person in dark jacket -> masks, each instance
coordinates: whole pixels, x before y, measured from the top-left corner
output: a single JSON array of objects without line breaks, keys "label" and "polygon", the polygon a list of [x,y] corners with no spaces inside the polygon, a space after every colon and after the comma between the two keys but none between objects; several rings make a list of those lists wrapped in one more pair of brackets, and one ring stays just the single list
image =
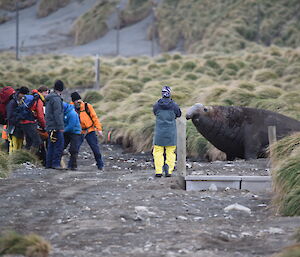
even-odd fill
[{"label": "person in dark jacket", "polygon": [[77,160],[79,144],[81,137],[81,127],[79,117],[73,105],[72,105],[65,102],[63,103],[64,107],[64,127],[65,125],[64,132],[64,148],[66,149],[70,143],[69,151],[70,155],[70,159],[68,163],[68,169],[75,170],[77,169]]},{"label": "person in dark jacket", "polygon": [[24,138],[24,134],[22,129],[19,123],[20,122],[16,120],[16,110],[24,96],[29,93],[29,89],[26,87],[20,87],[11,97],[11,99],[7,105],[6,104],[7,120],[7,131],[9,142],[9,153],[11,153],[17,150],[22,149]]},{"label": "person in dark jacket", "polygon": [[[176,148],[176,141],[177,137],[176,126],[176,118],[181,117],[181,111],[178,105],[171,98],[171,88],[165,85],[162,89],[162,98],[157,101],[153,107],[153,112],[156,117],[156,122],[154,136],[154,144],[153,153],[155,169],[155,176],[161,177],[164,170],[166,177],[171,176],[175,166],[176,156],[175,152]],[[165,154],[166,160],[164,157]]]},{"label": "person in dark jacket", "polygon": [[[38,124],[44,128],[45,128],[45,122],[44,115],[43,104],[40,100],[38,94],[34,93],[33,95],[25,95],[23,99],[21,100],[24,105],[28,107],[27,114],[21,117],[20,124],[21,127],[25,136],[26,142],[25,149],[29,150],[35,154],[38,154],[39,148],[42,142],[37,130],[37,126]],[[27,98],[31,99],[28,105],[26,104],[26,100]],[[24,114],[26,113],[21,112]]]},{"label": "person in dark jacket", "polygon": [[54,85],[54,91],[49,94],[46,98],[45,114],[46,126],[46,131],[49,133],[48,144],[46,163],[46,168],[50,168],[62,170],[63,168],[60,164],[63,151],[64,147],[64,138],[63,134],[64,130],[64,114],[63,101],[61,95],[64,88],[64,84],[61,80],[57,80]]}]

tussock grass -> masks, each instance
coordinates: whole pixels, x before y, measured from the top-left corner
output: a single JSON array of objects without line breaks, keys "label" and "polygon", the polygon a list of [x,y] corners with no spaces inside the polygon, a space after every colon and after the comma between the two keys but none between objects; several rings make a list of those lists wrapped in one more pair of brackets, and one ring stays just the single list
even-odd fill
[{"label": "tussock grass", "polygon": [[277,211],[283,215],[289,216],[300,215],[300,167],[299,159],[300,149],[300,133],[295,133],[288,137],[284,138],[271,146],[272,159],[274,164],[272,174],[274,183],[274,187],[275,195],[273,200],[273,204],[277,207]]},{"label": "tussock grass", "polygon": [[6,153],[2,151],[0,151],[0,178],[4,178],[8,176],[10,169],[8,158],[8,157],[7,153]]},{"label": "tussock grass", "polygon": [[37,15],[39,18],[44,17],[45,17],[63,7],[64,7],[70,3],[70,0],[53,0],[49,1],[47,0],[43,0],[39,2],[37,9]]},{"label": "tussock grass", "polygon": [[84,101],[89,103],[92,104],[96,103],[102,100],[103,98],[103,96],[97,91],[92,91],[94,90],[86,92],[83,99]]},{"label": "tussock grass", "polygon": [[73,25],[71,33],[72,33],[75,39],[75,45],[81,45],[87,43],[96,39],[106,34],[108,30],[108,26],[106,22],[107,18],[115,11],[117,1],[102,0],[98,3],[92,8],[82,15],[76,19]]},{"label": "tussock grass", "polygon": [[226,154],[215,147],[212,144],[208,143],[207,148],[207,152],[206,150],[205,157],[206,159],[211,162],[216,161],[226,161],[227,159],[227,158]]},{"label": "tussock grass", "polygon": [[[133,150],[141,149],[150,152],[151,140],[147,141],[149,137],[149,130],[145,129],[145,124],[153,129],[155,117],[152,113],[152,106],[161,96],[161,85],[169,85],[172,89],[173,98],[183,110],[197,102],[210,105],[237,105],[268,109],[296,118],[300,119],[299,87],[295,80],[287,82],[287,78],[294,75],[289,67],[300,67],[300,55],[297,50],[280,48],[272,46],[268,48],[258,47],[228,55],[210,51],[199,55],[164,54],[154,58],[144,57],[126,58],[122,57],[112,58],[101,58],[101,87],[100,91],[87,93],[88,102],[93,102],[99,115],[105,131],[112,130],[112,142],[125,142]],[[90,57],[79,58],[62,55],[40,55],[23,58],[21,62],[15,62],[13,53],[1,53],[0,73],[2,74],[0,85],[16,84],[21,85],[27,85],[32,88],[42,83],[51,87],[56,79],[62,79],[65,83],[67,88],[91,88],[94,84],[94,59]],[[188,154],[196,155],[196,150],[201,158],[206,150],[205,145],[200,139],[199,144],[190,141],[192,146],[188,148]],[[276,73],[277,79],[263,79],[264,83],[256,79],[258,75],[263,74],[266,70]],[[281,73],[276,72],[277,67],[280,67]],[[153,122],[148,124],[144,120]],[[126,139],[127,135],[131,139]],[[200,150],[197,145],[201,145]]]},{"label": "tussock grass", "polygon": [[190,120],[187,123],[187,133],[186,131],[187,137],[187,152],[188,152],[190,157],[196,157],[202,156],[203,159],[204,157],[204,156],[207,150],[207,146],[208,144],[206,139],[202,137],[200,133],[199,134],[195,127]]},{"label": "tussock grass", "polygon": [[[14,11],[16,10],[16,6],[15,1],[7,0],[0,0],[0,9],[2,9],[10,11]],[[29,7],[35,4],[36,0],[20,0],[19,3],[19,8],[21,9]]]},{"label": "tussock grass", "polygon": [[51,245],[46,240],[39,236],[35,234],[22,235],[15,232],[7,232],[0,235],[0,255],[9,254],[19,254],[30,257],[48,257],[51,249]]},{"label": "tussock grass", "polygon": [[296,232],[294,236],[294,237],[296,241],[296,242],[300,243],[300,227],[299,227]]},{"label": "tussock grass", "polygon": [[282,252],[278,254],[272,255],[272,257],[299,257],[300,255],[300,244],[297,244],[284,248]]},{"label": "tussock grass", "polygon": [[27,150],[16,150],[18,151],[14,151],[13,153],[9,155],[9,159],[10,165],[15,166],[15,165],[19,165],[24,163],[29,162],[35,165],[39,165],[40,163],[40,161],[36,155]]},{"label": "tussock grass", "polygon": [[125,27],[132,24],[137,22],[145,18],[150,14],[152,6],[152,2],[149,0],[128,0],[127,5],[124,10],[122,10],[120,15],[121,19],[121,27]]},{"label": "tussock grass", "polygon": [[[187,52],[200,53],[209,50],[224,52],[230,52],[247,48],[257,44],[269,46],[273,44],[280,46],[298,47],[300,39],[296,15],[300,3],[296,1],[281,0],[268,0],[260,2],[254,2],[250,0],[227,1],[223,2],[214,0],[210,1],[164,1],[160,3],[156,11],[156,17],[158,24],[158,35],[161,47],[165,51],[170,50],[176,47],[181,39],[185,40],[184,47]],[[279,51],[274,46],[273,54],[279,56]]]}]

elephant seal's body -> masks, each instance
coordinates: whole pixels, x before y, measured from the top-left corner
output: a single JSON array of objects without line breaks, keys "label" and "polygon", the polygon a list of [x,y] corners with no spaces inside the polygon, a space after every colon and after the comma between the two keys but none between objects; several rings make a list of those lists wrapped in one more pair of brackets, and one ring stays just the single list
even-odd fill
[{"label": "elephant seal's body", "polygon": [[296,120],[280,114],[267,110],[234,106],[205,106],[201,104],[196,104],[187,111],[186,118],[191,119],[199,132],[218,149],[226,153],[228,160],[232,160],[237,157],[244,159],[251,159],[261,157],[264,153],[269,144],[268,139],[268,126],[276,126],[276,133],[278,139],[300,130],[300,122]]}]

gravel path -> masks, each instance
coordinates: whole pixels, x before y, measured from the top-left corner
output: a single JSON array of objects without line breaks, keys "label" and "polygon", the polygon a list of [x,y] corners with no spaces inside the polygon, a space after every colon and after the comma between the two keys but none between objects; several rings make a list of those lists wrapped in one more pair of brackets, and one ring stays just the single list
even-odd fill
[{"label": "gravel path", "polygon": [[[62,171],[39,169],[29,167],[15,171],[10,178],[0,180],[0,230],[12,229],[25,233],[34,232],[41,235],[51,242],[53,249],[51,256],[60,257],[137,256],[203,256],[207,257],[222,256],[227,257],[240,256],[247,257],[268,256],[293,243],[291,236],[300,223],[300,217],[279,217],[272,214],[269,194],[255,194],[245,191],[232,190],[213,192],[208,191],[198,192],[187,192],[179,189],[175,177],[158,179],[153,177],[152,157],[148,154],[133,155],[122,151],[117,145],[103,145],[102,149],[105,156],[106,168],[102,173],[95,169],[90,151],[85,146],[80,155],[80,166],[78,171]],[[235,203],[250,208],[251,212],[243,211],[225,211],[224,208]]]}]

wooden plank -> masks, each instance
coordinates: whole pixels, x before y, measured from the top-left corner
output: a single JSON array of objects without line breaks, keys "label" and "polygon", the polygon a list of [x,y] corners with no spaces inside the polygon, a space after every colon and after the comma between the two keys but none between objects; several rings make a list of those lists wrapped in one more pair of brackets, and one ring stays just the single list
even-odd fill
[{"label": "wooden plank", "polygon": [[185,176],[186,178],[186,119],[183,117],[179,118],[178,117],[176,121],[177,131],[177,166],[176,164],[178,175],[178,183],[182,189],[186,189]]},{"label": "wooden plank", "polygon": [[[274,126],[268,126],[268,132],[269,148],[270,154],[269,158],[269,162],[270,170],[272,170],[272,161],[273,163],[272,158],[273,154],[272,153],[272,144],[276,142],[277,140],[276,131],[276,127]],[[269,175],[271,175],[271,171],[269,171]]]}]

